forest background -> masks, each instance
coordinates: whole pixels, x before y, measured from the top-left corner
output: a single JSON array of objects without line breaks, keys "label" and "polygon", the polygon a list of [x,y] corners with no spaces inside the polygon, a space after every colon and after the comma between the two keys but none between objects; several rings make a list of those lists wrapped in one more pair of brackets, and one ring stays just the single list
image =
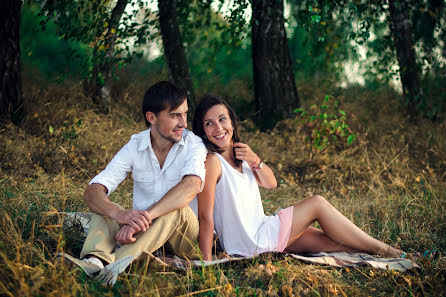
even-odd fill
[{"label": "forest background", "polygon": [[[339,210],[369,234],[399,248],[410,251],[438,250],[444,253],[446,246],[445,215],[446,147],[445,100],[446,22],[445,1],[226,1],[111,1],[101,0],[19,1],[6,0],[1,15],[2,22],[0,117],[0,226],[4,231],[0,238],[0,293],[6,296],[67,295],[281,295],[439,295],[446,290],[445,257],[419,259],[420,269],[403,273],[377,270],[368,267],[341,269],[298,262],[284,255],[270,254],[239,263],[180,271],[139,263],[123,274],[112,289],[78,271],[72,271],[55,264],[55,255],[62,250],[78,257],[82,243],[79,227],[63,227],[59,212],[88,210],[81,198],[88,181],[104,167],[131,135],[144,129],[140,109],[142,94],[154,82],[167,79],[187,90],[192,111],[201,96],[209,92],[224,97],[234,107],[241,121],[241,136],[274,170],[280,187],[273,191],[261,190],[265,212],[270,215],[279,207],[291,205],[313,194],[322,194]],[[131,205],[131,181],[129,177],[110,198],[126,207]],[[352,64],[356,67],[354,74],[349,70]]]}]

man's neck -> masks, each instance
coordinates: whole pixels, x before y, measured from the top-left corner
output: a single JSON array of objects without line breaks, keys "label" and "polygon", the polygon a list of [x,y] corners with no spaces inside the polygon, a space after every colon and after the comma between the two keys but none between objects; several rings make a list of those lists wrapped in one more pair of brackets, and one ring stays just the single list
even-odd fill
[{"label": "man's neck", "polygon": [[156,133],[157,132],[153,133],[153,129],[150,136],[152,148],[157,158],[161,169],[163,166],[165,161],[170,150],[174,144],[173,142],[166,139]]}]

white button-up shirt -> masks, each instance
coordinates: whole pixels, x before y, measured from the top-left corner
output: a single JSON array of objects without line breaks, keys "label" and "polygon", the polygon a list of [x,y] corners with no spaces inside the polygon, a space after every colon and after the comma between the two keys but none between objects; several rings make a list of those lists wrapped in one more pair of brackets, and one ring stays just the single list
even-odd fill
[{"label": "white button-up shirt", "polygon": [[207,150],[201,139],[190,131],[185,129],[181,140],[173,145],[168,154],[162,168],[160,166],[151,144],[150,129],[149,129],[132,136],[129,142],[117,153],[104,170],[91,180],[90,184],[96,183],[104,185],[108,190],[108,195],[114,191],[117,187],[125,178],[129,172],[132,172],[133,180],[133,209],[138,210],[144,210],[149,208],[163,197],[167,192],[181,181],[184,176],[189,175],[195,175],[201,178],[203,188],[205,177],[205,162]]}]

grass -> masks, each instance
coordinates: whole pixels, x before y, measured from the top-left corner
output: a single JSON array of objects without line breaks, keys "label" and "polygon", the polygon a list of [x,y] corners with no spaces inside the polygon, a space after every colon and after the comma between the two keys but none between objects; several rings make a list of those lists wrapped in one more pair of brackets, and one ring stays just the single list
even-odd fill
[{"label": "grass", "polygon": [[[139,112],[140,99],[147,84],[130,82],[115,86],[114,93],[117,99],[108,116],[97,114],[89,99],[83,96],[79,82],[52,84],[25,77],[24,89],[28,113],[21,127],[3,123],[0,129],[0,227],[3,231],[0,236],[0,296],[194,296],[299,296],[399,296],[442,295],[446,290],[446,261],[444,257],[437,260],[423,259],[419,262],[421,269],[404,273],[378,270],[367,267],[342,269],[300,262],[284,255],[270,254],[244,261],[182,271],[151,265],[144,261],[136,263],[120,277],[115,287],[106,287],[78,270],[69,270],[55,262],[55,254],[61,250],[78,256],[83,243],[79,226],[63,228],[60,218],[55,214],[60,211],[88,211],[81,198],[88,181],[103,168],[131,135],[144,129]],[[260,132],[248,119],[241,123],[241,137],[273,168],[280,185],[277,190],[261,190],[266,214],[272,213],[279,207],[286,207],[314,194],[321,194],[350,219],[372,236],[408,251],[434,249],[446,251],[446,123],[421,122],[414,125],[401,115],[396,103],[396,94],[388,90],[367,91],[359,88],[343,90],[337,97],[350,117],[350,125],[357,136],[356,144],[347,148],[333,148],[315,160],[302,183],[300,173],[307,154],[303,136],[293,119],[282,121],[272,131]],[[128,178],[110,198],[126,207],[131,205],[132,182]],[[321,100],[325,92],[307,83],[299,90],[306,106]]]}]

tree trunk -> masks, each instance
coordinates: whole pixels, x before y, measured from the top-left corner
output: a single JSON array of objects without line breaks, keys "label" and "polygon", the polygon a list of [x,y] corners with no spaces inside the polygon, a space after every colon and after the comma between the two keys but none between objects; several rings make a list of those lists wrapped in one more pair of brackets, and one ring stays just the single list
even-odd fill
[{"label": "tree trunk", "polygon": [[2,2],[2,7],[0,15],[0,67],[0,119],[5,120],[11,120],[14,124],[19,124],[24,114],[24,103],[22,95],[21,80],[20,53],[20,42],[19,33],[22,0],[7,0]]},{"label": "tree trunk", "polygon": [[87,94],[91,96],[94,103],[99,107],[100,111],[106,114],[110,112],[111,96],[110,98],[112,75],[112,68],[114,64],[114,49],[117,38],[118,26],[123,13],[128,2],[128,0],[118,0],[118,1],[112,12],[104,39],[99,42],[95,45],[93,62],[94,64],[91,79],[86,83],[85,88]]},{"label": "tree trunk", "polygon": [[158,0],[159,12],[159,19],[165,57],[167,64],[169,79],[176,86],[186,91],[188,98],[189,107],[193,110],[196,105],[192,83],[181,35],[177,20],[176,5],[176,0]]},{"label": "tree trunk", "polygon": [[422,101],[422,90],[420,84],[418,66],[417,66],[413,40],[411,27],[407,13],[408,9],[406,1],[402,0],[389,0],[391,20],[392,20],[392,28],[398,63],[399,63],[400,73],[403,90],[403,92],[408,113],[412,120],[415,120],[418,114],[420,105]]},{"label": "tree trunk", "polygon": [[252,0],[252,50],[255,92],[255,98],[257,114],[258,119],[262,121],[262,126],[267,127],[271,127],[279,120],[291,114],[293,110],[299,106],[299,99],[296,87],[284,24],[283,9],[283,0]]}]

